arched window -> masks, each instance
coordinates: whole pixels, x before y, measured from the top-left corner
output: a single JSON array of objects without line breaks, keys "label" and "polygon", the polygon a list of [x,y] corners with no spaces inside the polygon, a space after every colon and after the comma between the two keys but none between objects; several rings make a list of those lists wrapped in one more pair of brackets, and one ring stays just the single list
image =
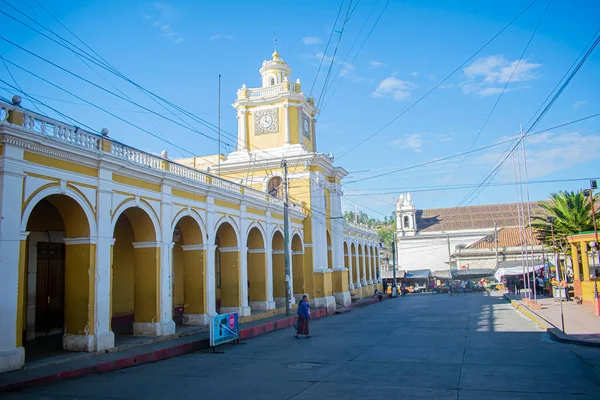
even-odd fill
[{"label": "arched window", "polygon": [[404,228],[408,228],[410,227],[409,218],[408,216],[404,216],[403,220]]},{"label": "arched window", "polygon": [[275,84],[275,79],[276,78],[272,77],[270,79],[270,86],[274,86]]},{"label": "arched window", "polygon": [[275,176],[270,179],[268,183],[268,189],[267,187],[268,194],[274,197],[283,197],[283,187],[282,178],[278,176]]}]

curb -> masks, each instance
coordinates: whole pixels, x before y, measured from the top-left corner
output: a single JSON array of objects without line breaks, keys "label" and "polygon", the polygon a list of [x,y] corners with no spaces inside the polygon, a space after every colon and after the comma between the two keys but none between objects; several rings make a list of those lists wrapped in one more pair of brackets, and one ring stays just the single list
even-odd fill
[{"label": "curb", "polygon": [[512,300],[503,295],[504,299],[508,300],[514,308],[531,320],[550,335],[553,339],[559,342],[590,347],[600,347],[600,343],[577,339],[570,338],[569,335],[564,333],[546,320],[532,312],[530,309],[525,306],[520,305],[516,300]]},{"label": "curb", "polygon": [[[73,369],[21,381],[4,384],[0,384],[0,392],[8,392],[62,380],[77,378],[97,373],[109,372],[144,364],[151,363],[209,348],[209,338],[205,338],[161,349],[147,352],[87,367]],[[293,327],[296,317],[291,316],[240,330],[240,340],[245,340],[289,327]],[[327,309],[321,308],[311,312],[312,320],[320,319],[334,314],[327,314]],[[347,307],[351,309],[372,304],[379,301],[374,298]]]}]

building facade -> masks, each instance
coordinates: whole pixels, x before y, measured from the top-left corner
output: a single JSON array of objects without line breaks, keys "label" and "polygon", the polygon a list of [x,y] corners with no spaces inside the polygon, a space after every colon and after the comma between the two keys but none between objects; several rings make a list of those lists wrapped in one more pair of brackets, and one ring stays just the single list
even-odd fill
[{"label": "building facade", "polygon": [[[378,271],[379,245],[375,231],[347,224],[341,218],[341,180],[347,172],[332,165],[332,158],[316,152],[314,102],[288,81],[290,68],[275,53],[272,60],[263,62],[261,89],[241,89],[234,107],[238,110],[239,132],[238,149],[211,168],[221,176],[205,172],[191,160],[176,162],[146,153],[111,139],[106,130],[100,136],[23,109],[16,97],[12,104],[0,104],[0,372],[21,368],[25,364],[27,343],[51,335],[62,335],[62,348],[73,351],[100,351],[112,348],[120,335],[163,336],[175,333],[178,324],[206,325],[216,313],[238,312],[241,318],[270,316],[285,311],[285,279],[291,280],[294,298],[309,294],[313,306],[326,307],[329,313],[351,301],[351,291],[362,297],[379,284]],[[281,197],[281,159],[288,161],[290,175],[289,242],[292,276],[285,277],[283,201]]]},{"label": "building facade", "polygon": [[[523,245],[528,247],[531,255],[532,249],[534,259],[543,262],[544,250],[536,235],[529,230],[522,232],[519,221],[519,213],[517,204],[504,204],[418,210],[409,193],[398,196],[396,207],[397,252],[399,268],[409,271],[427,269],[434,271],[440,271],[452,269],[492,269],[497,267],[497,262],[521,260]],[[532,216],[542,212],[538,204],[533,202],[529,204]]]}]

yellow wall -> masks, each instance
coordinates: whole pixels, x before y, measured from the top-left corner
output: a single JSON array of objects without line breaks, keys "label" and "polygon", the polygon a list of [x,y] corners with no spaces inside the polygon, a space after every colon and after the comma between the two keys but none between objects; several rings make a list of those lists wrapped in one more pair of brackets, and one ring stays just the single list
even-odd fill
[{"label": "yellow wall", "polygon": [[[241,306],[241,293],[239,263],[239,252],[220,252],[221,270],[221,307],[237,307]],[[247,282],[243,282],[242,284],[247,284]]]},{"label": "yellow wall", "polygon": [[205,251],[201,250],[188,250],[184,252],[184,263],[185,267],[183,277],[184,275],[184,300],[185,306],[184,310],[185,314],[206,314],[205,296],[206,280],[205,269],[204,267],[205,263],[204,259]]},{"label": "yellow wall", "polygon": [[278,109],[278,120],[279,124],[277,133],[262,134],[255,137],[254,117],[255,111],[251,107],[246,114],[247,132],[247,141],[249,150],[273,148],[283,146],[285,143],[285,137],[284,126],[285,120],[284,109],[276,105],[272,105]]},{"label": "yellow wall", "polygon": [[250,301],[267,301],[266,268],[266,261],[265,259],[266,253],[248,253],[248,277],[250,284]]},{"label": "yellow wall", "polygon": [[173,292],[173,307],[184,306],[184,252],[180,244],[176,244],[173,248],[173,272],[172,276]]},{"label": "yellow wall", "polygon": [[112,310],[113,316],[125,315],[134,313],[134,275],[136,260],[133,246],[134,238],[133,230],[129,221],[126,216],[121,216],[117,221],[114,234],[115,240],[113,247],[112,282]]},{"label": "yellow wall", "polygon": [[299,119],[298,113],[299,109],[297,107],[289,107],[290,125],[290,144],[301,144],[300,139],[303,136],[299,129],[299,122],[298,117]]},{"label": "yellow wall", "polygon": [[135,264],[134,277],[135,281],[134,292],[134,307],[135,311],[134,316],[134,321],[147,323],[160,321],[159,302],[159,297],[160,271],[159,267],[160,263],[160,247],[154,248],[140,248],[134,249],[135,257]]},{"label": "yellow wall", "polygon": [[349,282],[349,271],[334,271],[333,274],[333,291],[336,292],[344,292],[348,290]]},{"label": "yellow wall", "polygon": [[92,244],[80,244],[76,245],[67,245],[65,252],[65,333],[82,335],[86,334],[86,326],[88,334],[93,334],[95,329],[94,318],[95,313],[94,308],[95,286],[94,282],[96,275],[95,261],[96,253],[96,246]]}]

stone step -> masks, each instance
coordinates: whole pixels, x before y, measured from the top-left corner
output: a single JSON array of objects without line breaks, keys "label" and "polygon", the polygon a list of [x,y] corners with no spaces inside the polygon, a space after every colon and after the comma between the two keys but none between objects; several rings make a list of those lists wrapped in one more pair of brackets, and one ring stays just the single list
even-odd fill
[{"label": "stone step", "polygon": [[338,307],[340,308],[336,308],[335,314],[341,314],[346,313],[352,311],[349,308],[345,307]]}]

